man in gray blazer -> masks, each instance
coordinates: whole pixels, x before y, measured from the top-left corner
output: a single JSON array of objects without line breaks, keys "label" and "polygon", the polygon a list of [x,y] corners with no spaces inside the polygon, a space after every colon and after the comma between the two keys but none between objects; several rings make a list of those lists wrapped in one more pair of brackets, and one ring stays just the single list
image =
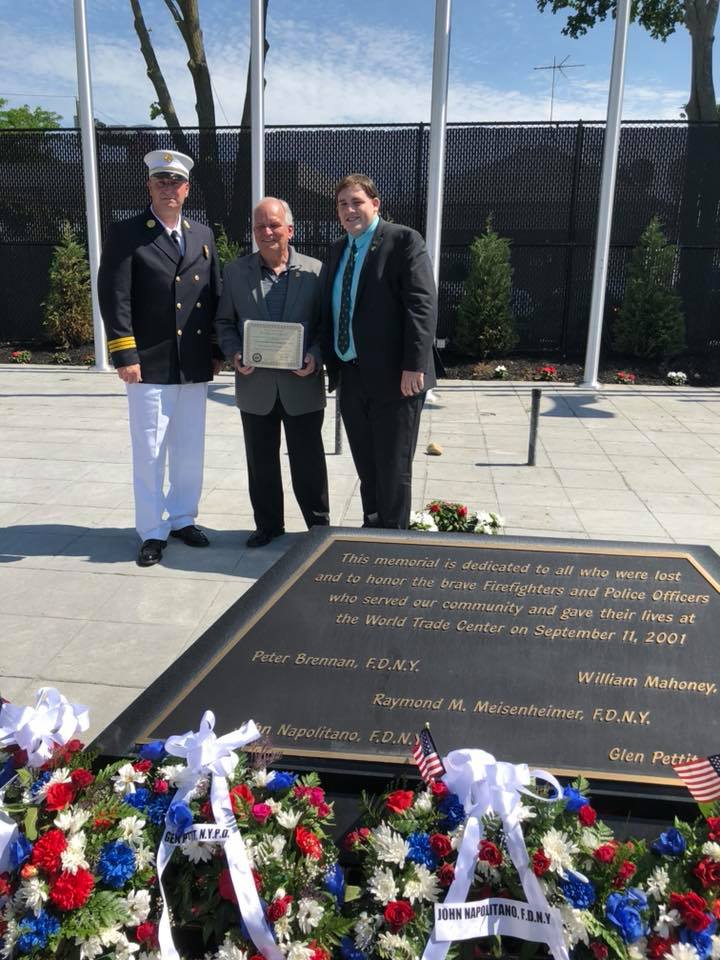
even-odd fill
[{"label": "man in gray blazer", "polygon": [[[253,210],[253,232],[259,252],[234,260],[225,267],[223,289],[215,318],[219,345],[226,357],[233,357],[236,374],[236,402],[241,412],[249,477],[249,490],[256,528],[247,541],[248,547],[261,547],[284,533],[284,507],[280,460],[280,426],[284,426],[293,489],[307,526],[329,524],[329,501],[326,462],[321,432],[326,404],[320,344],[321,261],[297,253],[290,244],[294,229],[292,214],[287,202],[268,196]],[[304,330],[304,366],[292,371],[252,367],[243,357],[243,322],[249,320],[302,323]]]}]

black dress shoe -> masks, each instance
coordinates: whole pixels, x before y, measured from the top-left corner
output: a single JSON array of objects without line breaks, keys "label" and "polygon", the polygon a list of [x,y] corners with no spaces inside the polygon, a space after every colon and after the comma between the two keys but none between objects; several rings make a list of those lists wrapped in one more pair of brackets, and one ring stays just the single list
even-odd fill
[{"label": "black dress shoe", "polygon": [[171,531],[171,536],[182,540],[186,545],[194,547],[205,547],[209,546],[209,540],[203,531],[195,525],[189,525],[177,530]]},{"label": "black dress shoe", "polygon": [[285,532],[283,528],[282,530],[272,532],[264,530],[257,530],[252,533],[246,541],[246,545],[251,548],[255,548],[262,547],[270,543],[272,539],[282,536]]},{"label": "black dress shoe", "polygon": [[141,545],[137,559],[137,565],[144,567],[148,567],[157,564],[162,558],[162,553],[168,541],[155,539],[147,539]]}]

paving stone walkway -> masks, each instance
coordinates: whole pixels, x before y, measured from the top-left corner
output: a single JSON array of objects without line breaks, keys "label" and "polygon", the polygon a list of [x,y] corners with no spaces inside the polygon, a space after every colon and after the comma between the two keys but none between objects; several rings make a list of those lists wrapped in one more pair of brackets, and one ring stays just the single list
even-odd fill
[{"label": "paving stone walkway", "polygon": [[[234,405],[232,376],[224,374],[210,387],[204,490],[199,521],[213,541],[210,550],[194,550],[171,540],[162,565],[144,570],[135,565],[137,539],[133,527],[130,451],[124,388],[116,376],[73,368],[0,366],[0,694],[19,703],[30,702],[39,684],[58,685],[69,697],[91,707],[92,733],[98,732],[191,643],[302,535],[303,522],[287,482],[286,535],[262,550],[247,550],[245,540],[252,527],[240,419]],[[424,413],[415,465],[414,505],[417,509],[433,497],[460,500],[475,508],[499,510],[507,520],[507,534],[705,544],[720,552],[720,389],[610,386],[597,393],[566,385],[544,384],[536,465],[526,466],[531,383],[444,381]],[[333,454],[335,405],[331,397],[325,423],[333,525],[360,526],[362,514],[357,479],[345,440],[342,454]],[[430,439],[444,447],[440,458],[424,453]]]}]

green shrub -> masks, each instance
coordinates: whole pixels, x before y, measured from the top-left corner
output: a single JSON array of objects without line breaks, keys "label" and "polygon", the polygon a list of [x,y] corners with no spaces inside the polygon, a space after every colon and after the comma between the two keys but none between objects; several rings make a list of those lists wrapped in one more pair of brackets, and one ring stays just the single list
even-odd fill
[{"label": "green shrub", "polygon": [[216,247],[221,268],[242,254],[242,247],[240,243],[230,240],[224,227],[222,224],[217,224],[218,230],[216,238]]},{"label": "green shrub", "polygon": [[679,295],[673,290],[673,278],[677,253],[676,247],[667,242],[658,217],[653,217],[641,237],[639,244],[633,253],[628,269],[624,298],[613,332],[613,347],[620,353],[650,360],[663,360],[685,349],[685,323]]},{"label": "green shrub", "polygon": [[512,349],[517,341],[511,304],[512,280],[512,268],[510,262],[510,242],[493,231],[491,219],[488,219],[485,232],[474,240],[470,247],[471,265],[459,310],[453,345],[461,352],[474,357],[486,358],[491,355],[502,354]]},{"label": "green shrub", "polygon": [[45,309],[44,324],[54,344],[63,349],[89,342],[93,340],[93,327],[89,268],[85,248],[77,240],[69,223],[63,223],[62,240],[54,249],[49,272],[50,284],[48,296],[44,304]]}]

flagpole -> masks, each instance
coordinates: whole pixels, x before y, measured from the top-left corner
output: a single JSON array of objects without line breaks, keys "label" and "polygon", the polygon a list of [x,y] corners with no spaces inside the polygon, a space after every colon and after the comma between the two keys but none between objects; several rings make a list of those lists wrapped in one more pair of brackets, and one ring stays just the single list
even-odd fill
[{"label": "flagpole", "polygon": [[[263,19],[263,0],[250,0],[251,47],[250,58],[251,106],[251,205],[253,210],[265,195],[264,172],[264,42]],[[257,251],[257,245],[253,235],[253,250]]]}]

